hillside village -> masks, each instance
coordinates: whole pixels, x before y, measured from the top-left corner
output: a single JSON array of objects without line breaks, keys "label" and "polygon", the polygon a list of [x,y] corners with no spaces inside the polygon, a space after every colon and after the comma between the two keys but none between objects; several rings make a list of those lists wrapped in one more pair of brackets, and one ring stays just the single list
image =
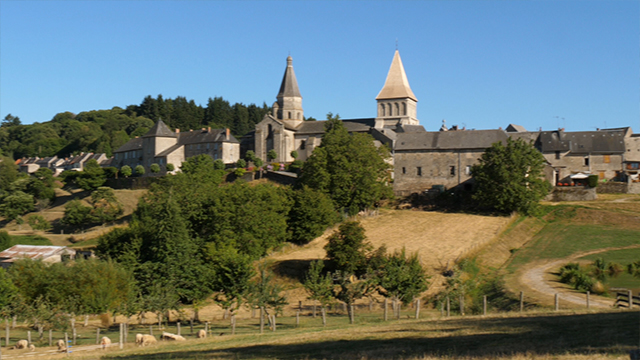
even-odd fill
[{"label": "hillside village", "polygon": [[[483,152],[495,142],[505,142],[507,138],[522,139],[532,143],[544,156],[547,162],[545,177],[552,185],[577,183],[573,178],[595,173],[601,181],[615,181],[628,183],[628,193],[640,193],[640,134],[633,134],[631,127],[590,131],[542,130],[531,131],[515,124],[508,124],[504,129],[484,130],[470,130],[454,125],[448,128],[444,120],[439,132],[428,132],[419,123],[417,112],[417,98],[412,91],[398,51],[396,50],[385,82],[377,97],[377,116],[373,118],[341,119],[348,132],[370,134],[378,145],[386,145],[391,151],[392,172],[394,193],[401,196],[422,192],[436,185],[452,188],[470,189],[471,168]],[[167,172],[167,164],[172,164],[176,172],[187,158],[206,153],[215,160],[220,159],[228,166],[233,166],[251,150],[263,161],[288,164],[297,159],[303,161],[320,145],[326,121],[305,121],[301,95],[293,67],[293,59],[289,56],[280,88],[272,107],[272,113],[266,115],[254,130],[238,140],[226,129],[170,129],[160,118],[144,136],[134,138],[114,151],[114,157],[108,158],[103,154],[85,154],[63,159],[55,157],[18,159],[17,163],[23,172],[32,173],[41,167],[51,168],[57,174],[64,170],[82,170],[84,162],[95,158],[102,167],[144,166],[146,177],[155,175],[149,170],[152,164],[160,165],[159,175]],[[276,157],[270,160],[266,154],[275,150]],[[294,151],[298,156],[294,159],[291,155]]]},{"label": "hillside village", "polygon": [[[135,358],[145,351],[159,351],[159,357],[191,358],[192,353],[175,355],[181,341],[223,352],[283,336],[298,344],[312,330],[339,342],[345,330],[379,328],[396,335],[417,324],[430,341],[451,324],[515,317],[607,316],[620,320],[632,305],[640,274],[637,215],[640,211],[640,134],[633,134],[630,127],[589,131],[529,131],[516,124],[493,130],[471,130],[443,124],[439,132],[428,132],[418,123],[417,101],[397,50],[377,100],[376,118],[306,121],[290,55],[275,103],[254,130],[236,139],[228,129],[172,129],[160,118],[144,135],[133,138],[114,151],[112,159],[101,153],[84,153],[64,159],[55,157],[18,159],[13,166],[29,176],[1,174],[3,200],[24,192],[35,203],[25,213],[2,219],[0,267],[0,288],[13,297],[0,294],[0,313],[7,317],[6,346],[16,343],[9,359],[20,351],[15,339],[29,337],[25,344],[46,348],[52,357],[70,352],[69,344],[116,350]],[[519,140],[537,151],[541,173],[527,170],[529,188],[539,176],[550,188],[597,192],[592,201],[545,202],[536,196],[531,213],[476,206],[457,208],[453,205],[474,203],[474,169],[489,148]],[[339,163],[370,182],[322,167],[313,150],[327,151],[329,143],[356,153],[350,146],[357,141],[371,154],[385,154],[370,166],[356,167],[347,162]],[[617,354],[630,350],[630,342],[601,329],[591,342],[597,348]],[[142,166],[140,189],[126,188],[96,168],[121,170]],[[509,353],[509,347],[481,347],[476,340],[468,340],[484,354]],[[438,188],[428,196],[429,207],[414,206],[410,198]],[[18,244],[20,236],[42,237],[52,245]],[[256,175],[281,170],[293,185]],[[56,190],[46,202],[35,194],[44,187]],[[569,357],[585,352],[581,344],[568,344]],[[348,177],[346,190],[323,183]],[[415,341],[399,346],[417,357]],[[77,334],[54,349],[53,339],[69,335]],[[362,355],[364,346],[344,350],[352,357]],[[436,356],[453,346],[448,343],[437,345]],[[626,331],[636,325],[625,319],[622,326]],[[632,304],[620,300],[623,287]],[[567,345],[561,343],[550,346],[557,352]],[[476,330],[492,329],[492,325],[483,323]],[[318,348],[319,358],[333,357]],[[570,274],[559,280],[558,276],[563,270]],[[303,170],[290,167],[300,161]],[[119,190],[103,186],[118,183]],[[333,161],[327,153],[323,163]]]}]

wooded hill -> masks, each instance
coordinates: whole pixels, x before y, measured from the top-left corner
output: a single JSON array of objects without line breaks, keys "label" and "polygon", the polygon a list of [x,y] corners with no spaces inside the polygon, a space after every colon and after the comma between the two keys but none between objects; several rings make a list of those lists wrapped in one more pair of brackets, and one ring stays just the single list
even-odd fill
[{"label": "wooded hill", "polygon": [[0,155],[10,156],[16,159],[24,157],[44,157],[56,155],[62,157],[82,152],[106,153],[108,157],[119,147],[134,137],[144,135],[158,119],[162,119],[169,127],[185,130],[207,127],[218,128],[229,128],[235,137],[239,137],[254,129],[255,125],[271,110],[264,102],[261,107],[254,104],[245,105],[241,103],[232,104],[220,97],[209,98],[206,106],[197,105],[194,101],[179,96],[174,99],[164,99],[161,94],[156,97],[146,96],[140,105],[129,105],[124,108],[116,106],[109,110],[93,110],[76,114],[65,112],[56,114],[50,121],[28,125],[22,125],[19,117],[7,114],[0,125]]}]

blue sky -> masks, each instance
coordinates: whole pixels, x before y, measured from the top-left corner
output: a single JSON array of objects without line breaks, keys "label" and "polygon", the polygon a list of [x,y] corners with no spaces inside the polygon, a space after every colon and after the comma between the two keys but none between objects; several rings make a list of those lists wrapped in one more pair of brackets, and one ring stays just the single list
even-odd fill
[{"label": "blue sky", "polygon": [[342,118],[376,117],[375,97],[384,83],[397,43],[412,88],[418,99],[418,117],[427,130],[437,130],[446,118],[447,124],[479,129],[492,129],[516,123],[530,130],[563,128],[572,131],[609,127],[632,126],[635,133],[640,132],[640,1],[208,1],[26,1],[0,0],[0,117],[10,113],[26,123],[49,121],[57,112],[78,112],[139,104],[146,95],[170,97],[183,96],[205,106],[209,97],[221,96],[233,103],[273,104],[290,53],[302,95],[305,115],[323,119],[327,112],[339,113]]}]

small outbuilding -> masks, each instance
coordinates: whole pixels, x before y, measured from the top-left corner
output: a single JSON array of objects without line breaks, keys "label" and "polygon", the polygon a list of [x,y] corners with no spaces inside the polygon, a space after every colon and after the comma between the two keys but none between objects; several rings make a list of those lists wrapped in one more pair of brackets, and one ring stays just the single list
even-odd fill
[{"label": "small outbuilding", "polygon": [[40,260],[46,263],[56,263],[75,259],[76,251],[72,249],[62,246],[47,246],[25,245],[16,245],[1,252],[0,253],[0,267],[7,269],[9,267],[17,260],[22,259],[29,259]]}]

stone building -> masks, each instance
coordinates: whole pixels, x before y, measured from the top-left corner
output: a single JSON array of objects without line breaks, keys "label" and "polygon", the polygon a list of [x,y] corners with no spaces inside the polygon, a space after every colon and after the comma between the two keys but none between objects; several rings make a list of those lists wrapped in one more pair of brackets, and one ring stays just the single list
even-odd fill
[{"label": "stone building", "polygon": [[150,166],[155,163],[159,165],[162,173],[166,172],[166,164],[172,164],[177,171],[183,162],[190,157],[202,154],[207,154],[215,160],[221,159],[225,164],[231,164],[238,161],[240,154],[240,145],[237,139],[231,135],[229,129],[218,129],[204,128],[200,130],[191,130],[187,132],[174,131],[170,130],[162,120],[158,120],[154,126],[144,135],[130,140],[114,152],[114,157],[111,165],[120,168],[126,164],[133,169],[138,165],[144,165],[146,174],[150,174]]}]

